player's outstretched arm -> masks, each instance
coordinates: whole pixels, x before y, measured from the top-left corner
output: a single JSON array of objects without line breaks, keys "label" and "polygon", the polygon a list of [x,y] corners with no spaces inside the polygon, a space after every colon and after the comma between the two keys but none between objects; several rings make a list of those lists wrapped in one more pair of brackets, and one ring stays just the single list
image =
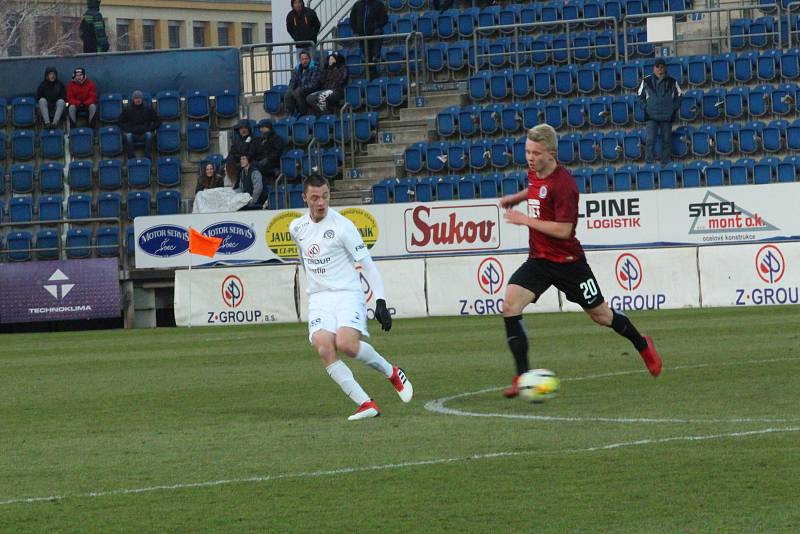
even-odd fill
[{"label": "player's outstretched arm", "polygon": [[557,239],[570,239],[574,223],[568,222],[544,221],[536,218],[530,217],[518,211],[509,209],[505,212],[504,217],[507,222],[517,225],[527,226],[536,231]]},{"label": "player's outstretched arm", "polygon": [[527,199],[528,194],[527,189],[523,189],[523,190],[515,194],[511,195],[506,195],[500,198],[500,203],[501,207],[507,209],[512,208],[521,202]]}]

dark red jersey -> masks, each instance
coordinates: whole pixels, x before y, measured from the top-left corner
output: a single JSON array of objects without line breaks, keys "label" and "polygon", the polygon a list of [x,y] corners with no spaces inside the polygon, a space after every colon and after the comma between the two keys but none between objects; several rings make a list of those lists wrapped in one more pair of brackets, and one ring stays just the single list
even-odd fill
[{"label": "dark red jersey", "polygon": [[543,179],[539,178],[533,170],[528,170],[528,216],[544,221],[565,222],[572,223],[573,227],[570,237],[566,239],[558,239],[529,228],[529,257],[534,258],[541,258],[560,263],[568,263],[576,261],[584,257],[584,251],[579,241],[575,236],[575,229],[577,224],[579,195],[576,183],[571,174],[559,164],[551,175]]}]

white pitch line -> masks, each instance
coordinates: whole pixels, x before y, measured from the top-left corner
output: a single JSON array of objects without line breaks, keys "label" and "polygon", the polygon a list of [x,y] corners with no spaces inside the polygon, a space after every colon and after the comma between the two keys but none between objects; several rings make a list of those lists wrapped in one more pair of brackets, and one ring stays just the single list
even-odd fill
[{"label": "white pitch line", "polygon": [[[790,418],[731,418],[709,419],[654,418],[609,417],[589,416],[552,416],[521,414],[475,412],[448,408],[445,404],[456,399],[502,390],[505,387],[493,387],[454,395],[433,400],[425,404],[425,409],[434,413],[449,415],[472,417],[499,418],[517,420],[529,420],[559,422],[591,422],[630,423],[668,423],[672,424],[721,423],[783,423],[800,421],[800,417]],[[670,367],[663,370],[667,371],[684,370],[718,366],[733,366],[795,361],[800,360],[798,357],[781,358],[714,364],[709,363]],[[580,381],[626,375],[644,373],[645,369],[638,369],[564,378],[561,381]]]},{"label": "white pitch line", "polygon": [[489,453],[480,453],[468,456],[415,461],[368,466],[285,474],[258,476],[236,479],[229,479],[201,482],[154,486],[138,488],[100,491],[69,495],[54,495],[43,497],[20,498],[0,501],[0,506],[58,501],[69,499],[79,499],[173,491],[179,490],[240,484],[269,482],[281,480],[324,477],[376,471],[392,470],[469,461],[491,459],[535,454],[542,455],[555,455],[565,453],[587,453],[629,447],[677,442],[693,442],[717,439],[745,437],[778,433],[799,432],[800,427],[787,427],[783,428],[770,428],[759,430],[702,435],[647,439],[614,443],[592,447],[557,451],[509,451]]}]

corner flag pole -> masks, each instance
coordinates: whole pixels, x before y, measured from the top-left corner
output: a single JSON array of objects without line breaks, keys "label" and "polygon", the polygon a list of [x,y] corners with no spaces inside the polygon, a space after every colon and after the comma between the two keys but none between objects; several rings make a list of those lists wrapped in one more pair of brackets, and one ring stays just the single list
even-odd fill
[{"label": "corner flag pole", "polygon": [[189,237],[188,258],[189,266],[187,278],[188,278],[188,289],[189,293],[188,300],[188,304],[189,318],[188,325],[191,329],[192,323],[192,317],[191,313],[192,307],[192,285],[191,281],[192,263],[192,254],[194,253],[213,258],[222,243],[223,239],[215,237],[207,237],[190,226],[189,229]]}]

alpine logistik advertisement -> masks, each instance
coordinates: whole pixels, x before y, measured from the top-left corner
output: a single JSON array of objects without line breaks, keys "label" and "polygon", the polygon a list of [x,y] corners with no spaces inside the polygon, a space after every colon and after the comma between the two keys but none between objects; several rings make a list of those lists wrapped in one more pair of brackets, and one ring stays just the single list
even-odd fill
[{"label": "alpine logistik advertisement", "polygon": [[106,318],[120,317],[121,311],[118,260],[114,258],[59,261],[41,261],[16,264],[12,263],[0,265],[0,285],[3,289],[0,299],[0,323],[12,323]]},{"label": "alpine logistik advertisement", "polygon": [[767,244],[737,245],[726,247],[706,247],[699,250],[700,275],[703,301],[703,306],[751,306],[800,304],[800,243],[769,243]]}]

